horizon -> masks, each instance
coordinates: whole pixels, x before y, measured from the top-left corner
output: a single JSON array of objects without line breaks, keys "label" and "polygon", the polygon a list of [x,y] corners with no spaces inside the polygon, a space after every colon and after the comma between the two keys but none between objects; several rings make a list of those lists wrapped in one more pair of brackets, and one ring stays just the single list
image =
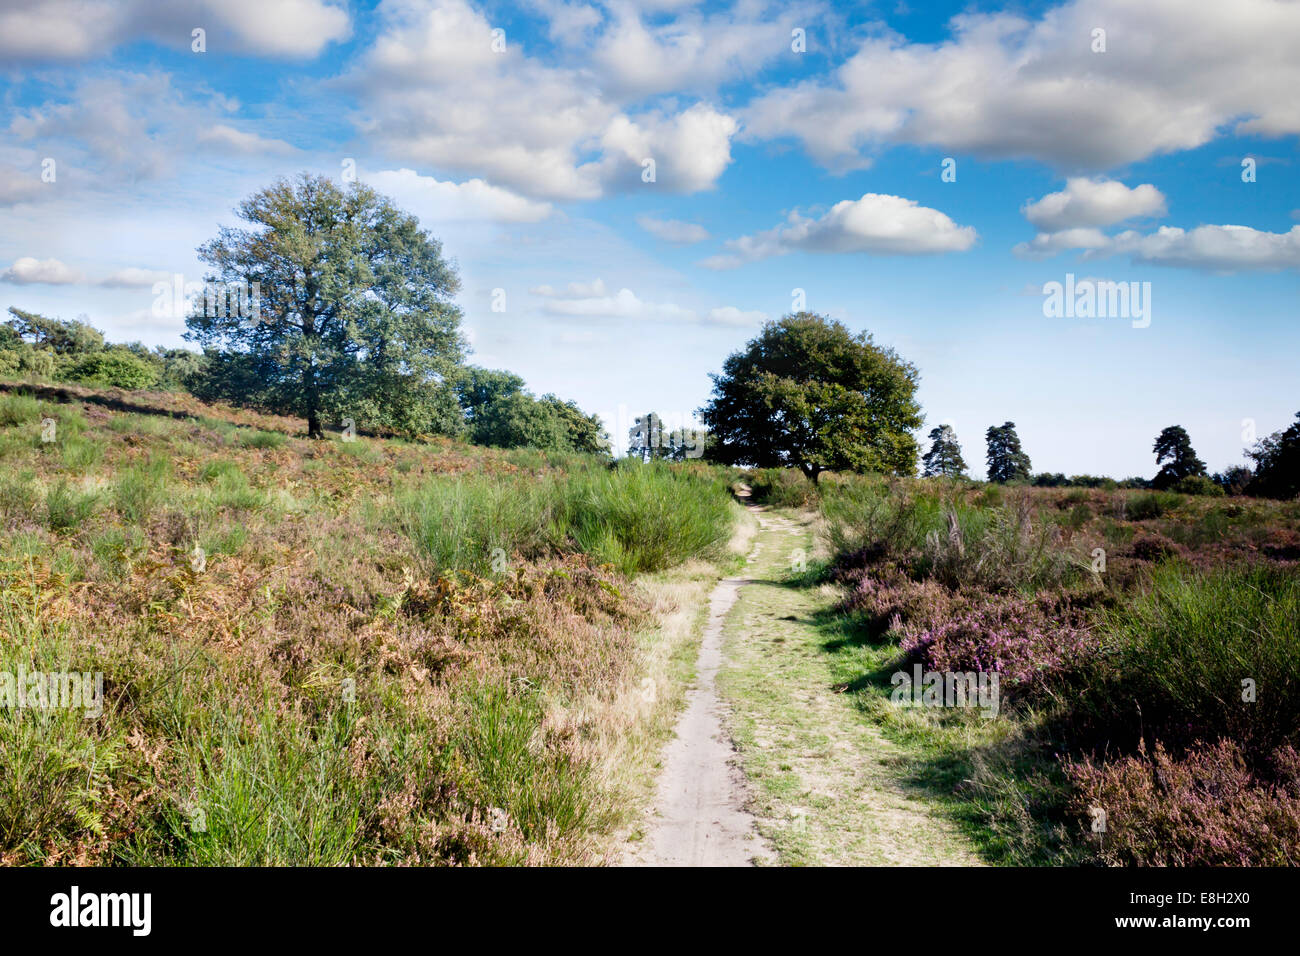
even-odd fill
[{"label": "horizon", "polygon": [[[974,477],[984,475],[984,430],[1012,420],[1036,472],[1149,477],[1157,468],[1151,446],[1163,427],[1182,424],[1211,472],[1244,461],[1243,449],[1294,420],[1300,206],[1293,168],[1300,117],[1290,105],[1300,72],[1288,39],[1300,33],[1300,6],[1253,0],[1233,6],[1154,2],[1137,11],[1113,1],[1021,5],[1018,17],[983,3],[916,12],[891,2],[850,16],[828,4],[656,4],[648,14],[623,6],[537,2],[520,11],[458,2],[296,3],[263,2],[261,25],[195,3],[145,15],[141,4],[94,5],[103,15],[66,22],[52,3],[0,10],[6,139],[0,150],[0,284],[5,306],[69,318],[82,315],[114,341],[185,347],[183,316],[155,316],[153,283],[175,275],[202,280],[195,248],[235,221],[232,209],[255,190],[304,170],[345,180],[351,172],[417,216],[458,264],[470,363],[519,373],[536,394],[552,392],[602,416],[615,443],[626,444],[618,409],[681,421],[706,403],[713,373],[767,321],[804,308],[868,333],[919,368],[923,428],[952,424]],[[1049,317],[1045,285],[1136,282],[1146,316]],[[1110,114],[1117,96],[1128,97],[1140,116]]]}]

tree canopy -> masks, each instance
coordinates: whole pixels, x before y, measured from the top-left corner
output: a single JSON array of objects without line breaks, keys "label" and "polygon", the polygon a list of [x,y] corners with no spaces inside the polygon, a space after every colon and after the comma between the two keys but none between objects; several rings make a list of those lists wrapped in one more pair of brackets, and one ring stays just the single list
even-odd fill
[{"label": "tree canopy", "polygon": [[747,464],[762,467],[797,467],[812,481],[826,469],[915,474],[918,445],[911,432],[923,423],[915,396],[919,375],[914,366],[900,358],[893,350],[876,346],[867,332],[852,334],[842,323],[810,312],[800,312],[766,324],[758,336],[724,362],[722,373],[712,375],[714,394],[700,414],[710,434],[709,457],[726,464]]},{"label": "tree canopy", "polygon": [[212,307],[213,296],[205,296],[187,320],[188,338],[201,344],[210,357],[211,381],[222,396],[306,417],[311,437],[323,437],[322,420],[327,416],[414,433],[452,429],[461,421],[451,384],[465,352],[459,328],[461,313],[452,300],[460,285],[455,269],[443,258],[440,242],[421,229],[417,220],[359,181],[343,189],[327,178],[303,174],[294,181],[282,180],[243,201],[236,212],[251,228],[222,227],[217,237],[199,248],[199,258],[214,270],[206,278],[210,288],[244,290],[255,311]]},{"label": "tree canopy", "polygon": [[1205,463],[1196,456],[1188,434],[1182,426],[1175,425],[1164,428],[1155,440],[1153,451],[1161,468],[1153,480],[1153,486],[1158,489],[1167,489],[1185,478],[1207,475]]},{"label": "tree canopy", "polygon": [[923,477],[943,476],[948,477],[960,477],[965,475],[967,466],[962,455],[961,448],[954,431],[950,425],[941,425],[931,430],[928,437],[932,445],[923,458]]},{"label": "tree canopy", "polygon": [[1023,451],[1013,422],[1008,421],[1001,426],[992,426],[986,431],[987,453],[987,476],[989,481],[1003,483],[1015,480],[1029,480],[1031,476],[1031,464],[1029,456]]},{"label": "tree canopy", "polygon": [[1300,412],[1296,412],[1296,420],[1288,427],[1262,439],[1247,454],[1255,463],[1255,475],[1248,487],[1249,493],[1273,498],[1293,498],[1300,494]]}]

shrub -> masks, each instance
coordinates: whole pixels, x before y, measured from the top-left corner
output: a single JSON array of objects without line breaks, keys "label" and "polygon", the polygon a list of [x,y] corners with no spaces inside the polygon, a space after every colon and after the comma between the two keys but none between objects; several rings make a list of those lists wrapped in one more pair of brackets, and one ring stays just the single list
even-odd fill
[{"label": "shrub", "polygon": [[257,430],[240,432],[238,439],[239,445],[246,448],[267,449],[274,449],[282,447],[288,439],[282,433]]},{"label": "shrub", "polygon": [[1226,739],[1213,744],[1199,744],[1178,760],[1157,743],[1149,756],[1144,748],[1139,754],[1106,764],[1088,760],[1066,763],[1066,772],[1076,790],[1071,809],[1083,818],[1095,807],[1106,812],[1106,831],[1097,853],[1106,864],[1122,866],[1292,866],[1300,864],[1300,754],[1287,745],[1272,753],[1270,773],[1263,777],[1249,770],[1237,745]]},{"label": "shrub", "polygon": [[1127,501],[1127,517],[1133,521],[1147,520],[1159,517],[1176,508],[1181,504],[1182,500],[1180,496],[1171,492],[1154,492],[1134,497]]},{"label": "shrub", "polygon": [[1180,494],[1214,496],[1221,497],[1225,495],[1225,489],[1209,477],[1204,475],[1191,475],[1178,480],[1171,486],[1171,490]]},{"label": "shrub", "polygon": [[167,459],[157,458],[148,462],[135,465],[123,472],[116,483],[114,494],[116,508],[125,521],[142,524],[166,498],[168,480],[171,472],[170,463]]},{"label": "shrub", "polygon": [[79,492],[72,489],[65,479],[61,479],[48,489],[46,495],[47,526],[53,531],[69,531],[81,526],[94,512],[99,502],[99,494],[93,491]]},{"label": "shrub", "polygon": [[1104,651],[1072,705],[1073,720],[1097,739],[1135,749],[1141,735],[1179,745],[1198,738],[1226,736],[1243,745],[1248,760],[1282,744],[1300,744],[1300,594],[1300,577],[1287,568],[1262,564],[1195,571],[1174,561],[1154,567],[1150,590],[1107,615],[1103,635]]},{"label": "shrub", "polygon": [[0,427],[9,427],[39,420],[42,416],[42,407],[40,402],[30,395],[18,392],[0,395]]},{"label": "shrub", "polygon": [[80,357],[68,367],[65,374],[69,378],[89,384],[135,390],[148,388],[158,381],[158,371],[154,365],[126,350],[109,349],[99,352],[94,352]]},{"label": "shrub", "polygon": [[695,556],[709,556],[728,539],[732,520],[728,492],[724,482],[709,472],[660,464],[653,464],[610,472],[603,470],[574,476],[565,487],[565,522],[577,547],[598,561],[612,563],[625,573],[661,570]]},{"label": "shrub", "polygon": [[484,572],[493,566],[495,548],[509,555],[533,558],[570,548],[587,554],[600,563],[611,563],[626,573],[660,570],[693,556],[708,554],[729,535],[731,518],[726,488],[720,480],[664,465],[646,465],[612,470],[600,470],[543,480],[506,482],[484,478],[453,481],[437,479],[421,487],[399,492],[395,502],[395,519],[437,569]]},{"label": "shrub", "polygon": [[1027,684],[1042,676],[1081,662],[1096,651],[1097,641],[1084,623],[1082,614],[1059,599],[1028,600],[1013,596],[988,596],[924,623],[902,625],[901,649],[921,659],[929,670],[963,672],[998,672],[1008,687]]},{"label": "shrub", "polygon": [[756,503],[779,507],[801,508],[813,506],[818,501],[818,487],[800,472],[794,469],[769,468],[754,471],[749,479],[752,500]]}]

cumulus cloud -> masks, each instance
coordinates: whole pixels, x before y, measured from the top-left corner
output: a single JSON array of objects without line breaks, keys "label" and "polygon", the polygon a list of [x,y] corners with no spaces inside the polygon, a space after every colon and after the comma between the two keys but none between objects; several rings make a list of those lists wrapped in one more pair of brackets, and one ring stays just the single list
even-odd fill
[{"label": "cumulus cloud", "polygon": [[533,294],[544,297],[558,297],[583,298],[602,297],[606,295],[605,285],[602,279],[596,278],[591,283],[577,282],[571,282],[562,290],[557,290],[546,283],[528,290]]},{"label": "cumulus cloud", "polygon": [[318,55],[328,44],[346,39],[351,34],[351,20],[343,4],[332,0],[170,0],[165,5],[147,0],[0,0],[0,57],[17,61],[47,60],[68,61],[103,56],[117,46],[146,38],[174,47],[190,48],[192,28],[204,28],[209,51],[227,50],[278,57],[303,58]]},{"label": "cumulus cloud", "polygon": [[1029,222],[1044,232],[1058,232],[1072,229],[1107,226],[1140,216],[1159,216],[1166,212],[1165,197],[1153,184],[1143,184],[1131,189],[1119,181],[1076,177],[1068,179],[1066,188],[1023,206],[1021,211]]},{"label": "cumulus cloud", "polygon": [[628,113],[593,82],[590,72],[529,57],[507,34],[504,52],[492,52],[492,24],[464,0],[447,0],[433,6],[411,0],[386,0],[379,6],[380,31],[358,66],[339,82],[365,99],[368,108],[355,119],[362,132],[396,155],[414,163],[475,175],[536,199],[594,199],[614,188],[641,185],[644,160],[653,159],[659,188],[688,193],[711,187],[731,160],[730,141],[739,128],[734,118],[701,101],[683,109]]},{"label": "cumulus cloud", "polygon": [[271,153],[282,154],[293,152],[293,147],[282,140],[265,138],[253,133],[239,130],[225,124],[219,124],[202,129],[198,134],[198,141],[207,145],[215,146],[224,152],[251,155]]},{"label": "cumulus cloud", "polygon": [[[878,31],[830,75],[771,90],[757,99],[742,114],[747,136],[757,138],[795,137],[822,164],[837,170],[862,168],[881,145],[920,144],[996,158],[1034,158],[1067,170],[1101,170],[1154,155],[1199,147],[1227,129],[1246,134],[1281,135],[1300,132],[1300,59],[1293,54],[1300,31],[1300,4],[1253,0],[1225,4],[1212,0],[1075,0],[1028,19],[1005,13],[963,13],[950,20],[952,38],[938,43],[912,42],[895,33]],[[1092,31],[1101,26],[1108,32],[1106,53],[1092,52]]]},{"label": "cumulus cloud", "polygon": [[173,274],[163,271],[131,267],[117,271],[100,281],[99,285],[109,288],[149,288],[159,281],[172,282]]},{"label": "cumulus cloud", "polygon": [[836,204],[821,218],[807,218],[796,212],[791,214],[786,224],[764,232],[729,240],[723,245],[727,252],[701,261],[706,268],[727,269],[751,262],[800,250],[821,253],[867,253],[881,255],[915,255],[965,251],[974,244],[978,235],[973,227],[958,225],[944,213],[900,196],[867,193],[857,200],[845,200]]},{"label": "cumulus cloud", "polygon": [[543,308],[547,314],[578,319],[617,319],[647,321],[663,321],[728,326],[754,326],[768,319],[767,314],[759,311],[744,311],[732,306],[715,307],[704,312],[670,303],[653,302],[641,299],[631,289],[623,288],[613,295],[607,294],[603,281],[598,279],[589,284],[570,283],[562,293],[549,286],[541,286],[530,291],[548,298]]},{"label": "cumulus cloud", "polygon": [[378,191],[394,199],[400,207],[417,215],[427,226],[433,223],[455,221],[483,221],[521,223],[538,222],[551,214],[552,206],[548,203],[533,201],[502,188],[490,185],[481,179],[471,179],[461,183],[439,180],[431,176],[423,176],[408,168],[365,174],[364,179]]},{"label": "cumulus cloud", "polygon": [[1107,248],[1111,241],[1099,228],[1081,227],[1062,230],[1058,232],[1037,234],[1031,242],[1017,244],[1013,249],[1013,253],[1024,258],[1039,258],[1051,256],[1067,250],[1098,250]]},{"label": "cumulus cloud", "polygon": [[32,257],[20,257],[9,268],[0,273],[0,281],[20,285],[36,284],[59,285],[70,285],[83,281],[82,276],[61,261],[53,258],[42,260],[38,260]]},{"label": "cumulus cloud", "polygon": [[705,228],[697,224],[678,220],[662,220],[647,216],[638,216],[636,221],[642,228],[661,240],[677,244],[688,244],[700,242],[709,238],[709,234]]},{"label": "cumulus cloud", "polygon": [[1164,226],[1153,233],[1144,235],[1131,230],[1115,236],[1107,252],[1129,254],[1138,262],[1219,272],[1231,272],[1252,270],[1273,271],[1284,269],[1300,269],[1300,225],[1284,233],[1272,233],[1238,225],[1203,225],[1190,230]]},{"label": "cumulus cloud", "polygon": [[819,10],[814,4],[774,5],[750,2],[709,13],[688,9],[669,19],[658,18],[649,26],[634,7],[615,7],[613,20],[594,42],[590,60],[601,76],[603,88],[614,96],[639,97],[686,90],[709,91],[723,83],[754,76],[776,58],[789,54],[791,31],[796,26],[807,27]]}]

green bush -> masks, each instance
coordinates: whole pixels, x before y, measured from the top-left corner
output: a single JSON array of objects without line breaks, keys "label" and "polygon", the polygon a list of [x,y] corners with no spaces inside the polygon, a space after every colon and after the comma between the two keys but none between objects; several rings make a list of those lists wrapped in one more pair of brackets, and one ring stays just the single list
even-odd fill
[{"label": "green bush", "polygon": [[268,449],[281,448],[287,440],[286,436],[280,433],[258,430],[240,432],[238,439],[240,446],[247,448]]},{"label": "green bush", "polygon": [[0,427],[10,427],[40,420],[42,416],[42,407],[40,402],[30,395],[18,391],[6,394],[0,395]]},{"label": "green bush", "polygon": [[61,479],[47,490],[46,501],[47,525],[52,531],[70,531],[78,527],[94,514],[99,502],[99,494],[94,491],[78,492],[71,488],[65,478]]},{"label": "green bush", "polygon": [[66,377],[89,384],[133,390],[144,389],[156,384],[159,375],[156,366],[126,350],[108,349],[82,356],[69,365],[65,373]]},{"label": "green bush", "polygon": [[749,478],[748,483],[751,489],[752,500],[756,503],[779,507],[802,508],[815,505],[819,498],[818,486],[806,478],[802,473],[795,469],[768,468],[755,470]]},{"label": "green bush", "polygon": [[1171,490],[1177,493],[1191,495],[1202,495],[1216,497],[1221,497],[1225,495],[1225,489],[1205,475],[1192,475],[1180,479],[1171,486]]},{"label": "green bush", "polygon": [[168,496],[168,482],[171,472],[170,462],[162,457],[135,465],[123,472],[116,483],[114,494],[116,508],[125,521],[143,524]]},{"label": "green bush", "polygon": [[1153,492],[1135,497],[1127,501],[1127,518],[1135,521],[1146,520],[1159,517],[1175,509],[1182,503],[1182,499],[1178,494],[1171,492]]},{"label": "green bush", "polygon": [[504,556],[539,557],[551,552],[577,550],[628,573],[659,570],[697,555],[710,555],[729,535],[731,518],[727,489],[720,480],[664,465],[646,465],[612,470],[601,469],[542,480],[503,481],[485,476],[458,480],[439,479],[397,493],[392,517],[438,571],[465,570],[485,573]]}]

